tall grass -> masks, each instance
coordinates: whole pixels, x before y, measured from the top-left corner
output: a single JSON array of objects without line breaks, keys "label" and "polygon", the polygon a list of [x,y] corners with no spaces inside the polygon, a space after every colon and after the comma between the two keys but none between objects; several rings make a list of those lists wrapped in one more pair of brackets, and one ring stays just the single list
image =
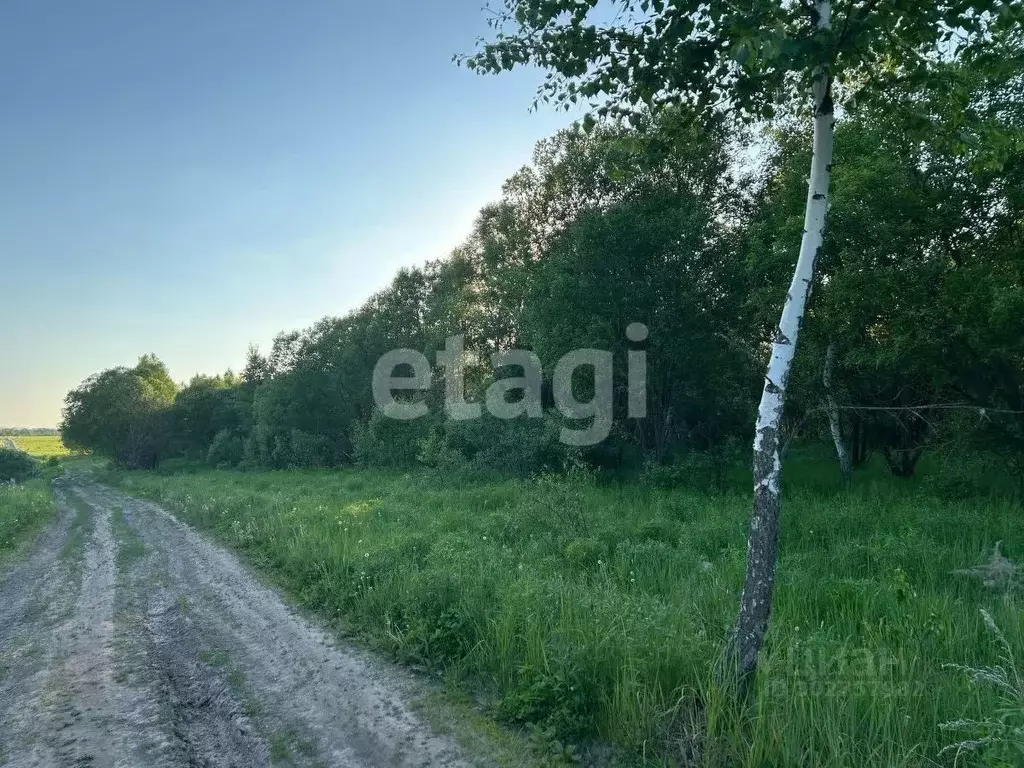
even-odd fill
[{"label": "tall grass", "polygon": [[24,540],[38,530],[52,517],[54,509],[49,486],[49,477],[32,480],[24,484],[0,484],[0,558],[15,548]]},{"label": "tall grass", "polygon": [[1024,679],[1013,647],[989,613],[982,608],[981,614],[1002,652],[999,666],[976,667],[956,666],[977,685],[988,687],[998,695],[998,705],[987,720],[963,720],[940,724],[941,729],[959,734],[962,738],[946,746],[942,752],[975,753],[983,750],[999,760],[1000,765],[1018,765],[1024,762]]},{"label": "tall grass", "polygon": [[946,665],[986,666],[999,660],[978,609],[985,608],[999,624],[1012,651],[1024,646],[1024,621],[1016,595],[991,594],[979,581],[952,574],[983,559],[998,539],[1010,558],[1024,551],[1019,508],[996,497],[944,500],[913,486],[873,480],[844,493],[819,482],[790,483],[785,500],[778,593],[752,713],[738,715],[709,682],[735,612],[742,581],[749,500],[745,494],[656,489],[637,485],[600,485],[588,480],[521,482],[392,474],[364,470],[240,473],[204,470],[191,473],[114,475],[129,491],[154,498],[241,551],[308,607],[408,662],[434,669],[478,692],[485,692],[495,717],[574,744],[612,744],[621,759],[750,766],[905,766],[952,765],[940,723],[984,719],[999,700]]}]

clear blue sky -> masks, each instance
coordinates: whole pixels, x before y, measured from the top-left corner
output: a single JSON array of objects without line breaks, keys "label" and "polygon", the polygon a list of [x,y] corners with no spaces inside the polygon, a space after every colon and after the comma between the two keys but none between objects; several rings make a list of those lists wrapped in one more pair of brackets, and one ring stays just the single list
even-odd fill
[{"label": "clear blue sky", "polygon": [[53,426],[58,422],[63,395],[89,374],[155,352],[179,380],[241,366],[249,342],[266,347],[276,332],[306,326],[325,314],[344,314],[387,283],[398,268],[445,255],[465,237],[480,206],[498,196],[502,181],[530,158],[533,143],[569,123],[572,117],[546,109],[528,111],[541,74],[524,70],[495,78],[475,75],[451,63],[453,53],[470,51],[487,30],[481,0],[149,0],[3,0],[0,4],[0,277],[0,426]]}]

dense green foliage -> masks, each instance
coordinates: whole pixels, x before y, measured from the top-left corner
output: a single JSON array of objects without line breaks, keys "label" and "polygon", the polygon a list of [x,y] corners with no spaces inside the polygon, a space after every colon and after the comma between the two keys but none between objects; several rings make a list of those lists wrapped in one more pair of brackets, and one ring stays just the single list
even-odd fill
[{"label": "dense green foliage", "polygon": [[[982,621],[979,608],[990,610],[1018,656],[1024,652],[1024,615],[1016,588],[986,588],[979,579],[953,573],[986,560],[999,538],[1008,554],[1024,551],[1018,508],[983,488],[962,499],[954,478],[965,474],[982,483],[983,474],[956,461],[940,466],[927,457],[911,482],[892,479],[877,458],[854,491],[842,491],[827,458],[794,453],[787,469],[787,511],[775,624],[761,668],[756,723],[748,732],[738,726],[711,685],[711,671],[730,623],[743,573],[748,476],[741,465],[729,469],[722,493],[658,489],[646,484],[600,485],[585,473],[536,481],[484,481],[444,473],[407,475],[367,470],[242,473],[209,470],[111,475],[129,491],[151,497],[235,547],[311,609],[404,660],[439,671],[483,697],[492,715],[512,725],[536,724],[544,740],[575,744],[582,755],[593,742],[616,744],[620,760],[658,755],[680,761],[703,744],[707,765],[952,766],[953,754],[939,758],[941,748],[962,736],[939,729],[943,722],[984,717],[999,705],[992,691],[972,688],[964,674],[944,664],[998,664],[999,646]],[[691,718],[704,707],[708,715],[708,734],[696,736]],[[989,764],[999,764],[999,751],[988,751]]]},{"label": "dense green foliage", "polygon": [[167,450],[169,409],[174,402],[177,388],[163,364],[153,355],[141,357],[135,368],[115,368],[92,376],[67,395],[61,434],[64,444],[70,448],[88,450],[111,457],[129,467],[153,467]]},{"label": "dense green foliage", "polygon": [[0,448],[0,483],[12,482],[19,483],[38,474],[38,463],[27,454],[18,450],[12,450],[8,448]]},{"label": "dense green foliage", "polygon": [[875,0],[748,0],[742,3],[710,0],[492,0],[488,22],[494,33],[491,40],[482,40],[476,54],[455,59],[481,73],[499,73],[525,65],[547,71],[537,99],[563,106],[589,104],[588,124],[607,115],[642,123],[647,113],[682,107],[688,116],[706,123],[727,115],[748,124],[811,109],[811,83],[824,84],[826,115],[836,106],[848,111],[880,108],[897,111],[915,136],[957,151],[970,150],[996,166],[1013,157],[1013,135],[1006,132],[1001,111],[1015,99],[989,99],[992,83],[1020,82],[1024,5],[1018,0],[936,0],[932,2],[879,2]]},{"label": "dense green foliage", "polygon": [[[764,358],[801,230],[808,152],[803,132],[782,120],[752,141],[724,127],[698,131],[671,111],[632,127],[571,128],[538,145],[533,162],[508,180],[501,200],[483,209],[470,237],[445,260],[404,271],[362,307],[341,318],[326,318],[305,331],[280,334],[266,356],[252,348],[242,373],[196,378],[177,391],[158,361],[146,357],[137,368],[103,372],[69,395],[63,428],[66,444],[141,466],[172,455],[206,459],[211,465],[286,468],[364,464],[384,467],[473,466],[522,474],[561,468],[569,458],[557,437],[562,418],[546,398],[544,419],[449,421],[444,415],[445,369],[437,366],[427,399],[433,415],[407,423],[386,418],[374,409],[370,376],[381,354],[401,347],[423,351],[432,362],[450,335],[464,336],[467,398],[480,402],[494,377],[489,356],[516,347],[539,355],[549,389],[553,365],[568,350],[591,347],[614,353],[614,420],[611,437],[581,456],[592,465],[638,471],[646,465],[722,465],[749,441]],[[798,357],[787,413],[791,437],[827,440],[821,376],[828,346],[838,349],[834,389],[857,464],[875,452],[887,457],[895,474],[910,475],[925,448],[994,450],[1017,477],[1024,479],[1024,261],[1021,243],[1024,191],[1019,154],[997,169],[951,149],[946,141],[915,142],[913,125],[898,109],[865,110],[839,125],[831,222],[820,263],[821,284],[807,313],[805,347]],[[626,419],[626,352],[638,348],[647,352],[648,418]],[[1024,126],[1020,99],[999,113],[1006,136]],[[651,331],[643,345],[626,341],[625,328],[642,321]],[[937,100],[954,98],[936,87],[923,94]]]},{"label": "dense green foliage", "polygon": [[[531,65],[548,72],[538,98],[567,106],[584,102],[591,107],[583,125],[594,126],[594,115],[624,117],[634,126],[644,115],[676,110],[706,129],[726,117],[748,125],[794,112],[812,117],[811,162],[798,257],[770,344],[753,443],[753,500],[746,576],[722,671],[736,680],[738,694],[749,691],[769,624],[777,568],[780,510],[779,487],[787,402],[794,358],[823,252],[830,205],[836,116],[859,111],[870,120],[898,115],[895,126],[902,150],[925,141],[930,149],[967,156],[966,145],[984,138],[972,152],[982,167],[1003,169],[1020,135],[1002,113],[1019,111],[1023,5],[1019,0],[947,0],[883,3],[872,0],[749,0],[743,3],[695,0],[498,0],[488,22],[496,34],[465,61],[478,72],[493,73]],[[885,406],[895,424],[886,424],[884,453],[894,475],[911,475],[932,422],[915,403]],[[822,377],[830,431],[844,479],[853,474],[834,387],[838,341],[828,340]],[[865,436],[881,430],[855,429],[855,456],[864,454]],[[935,262],[934,234],[915,244]],[[900,380],[882,397],[897,400],[907,386]],[[909,387],[919,387],[913,370]]]},{"label": "dense green foliage", "polygon": [[[1019,462],[1024,426],[1021,397],[1024,328],[1009,329],[1007,311],[1015,315],[1012,325],[1020,324],[1024,305],[1024,253],[1021,238],[1020,166],[1016,161],[997,173],[977,172],[962,156],[942,154],[926,144],[916,143],[900,123],[881,116],[839,125],[830,221],[819,267],[820,285],[809,312],[802,356],[798,357],[792,414],[797,418],[822,402],[821,373],[827,347],[834,343],[839,350],[837,383],[844,405],[861,407],[849,411],[850,431],[867,447],[884,453],[896,473],[909,474],[924,445],[948,443],[968,435],[1011,450],[1005,456]],[[803,195],[797,190],[810,158],[799,136],[786,136],[772,162],[774,176],[765,187],[775,204],[761,207],[749,230],[749,259],[759,277],[748,300],[763,328],[774,324],[773,287],[790,269],[789,247],[802,228]],[[1024,106],[1019,106],[1013,123],[1024,126]],[[980,414],[977,409],[973,406],[1013,412]],[[956,409],[928,408],[936,404],[953,405]]]}]

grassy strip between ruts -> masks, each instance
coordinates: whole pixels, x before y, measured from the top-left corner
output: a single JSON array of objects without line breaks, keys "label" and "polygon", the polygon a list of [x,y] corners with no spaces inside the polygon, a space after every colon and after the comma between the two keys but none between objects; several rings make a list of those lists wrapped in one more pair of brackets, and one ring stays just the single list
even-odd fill
[{"label": "grassy strip between ruts", "polygon": [[107,477],[131,492],[152,498],[241,551],[306,606],[407,662],[438,670],[484,699],[496,719],[535,730],[541,741],[569,753],[562,745],[614,744],[617,759],[683,762],[700,752],[706,765],[952,766],[954,753],[939,754],[957,736],[939,728],[943,722],[987,717],[1001,704],[996,694],[944,664],[999,664],[1000,648],[979,611],[990,611],[1016,655],[1024,649],[1024,620],[1014,586],[996,589],[956,572],[986,559],[998,539],[1011,557],[1024,551],[1019,507],[993,496],[946,501],[911,485],[885,481],[866,482],[847,492],[798,486],[787,491],[778,593],[751,721],[739,724],[710,685],[743,581],[747,496],[549,479],[529,483],[350,470],[249,473],[203,470],[174,474],[112,473]]}]

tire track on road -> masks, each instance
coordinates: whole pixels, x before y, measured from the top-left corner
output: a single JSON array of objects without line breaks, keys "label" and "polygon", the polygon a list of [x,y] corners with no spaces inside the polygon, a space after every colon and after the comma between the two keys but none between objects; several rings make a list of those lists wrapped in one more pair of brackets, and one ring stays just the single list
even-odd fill
[{"label": "tire track on road", "polygon": [[362,652],[337,645],[327,632],[286,606],[277,593],[260,584],[236,558],[160,508],[80,477],[65,476],[54,483],[57,517],[39,538],[28,557],[0,580],[0,765],[33,766],[213,766],[322,765],[358,768],[467,765],[450,738],[433,734],[409,706],[416,689],[410,678]]}]

